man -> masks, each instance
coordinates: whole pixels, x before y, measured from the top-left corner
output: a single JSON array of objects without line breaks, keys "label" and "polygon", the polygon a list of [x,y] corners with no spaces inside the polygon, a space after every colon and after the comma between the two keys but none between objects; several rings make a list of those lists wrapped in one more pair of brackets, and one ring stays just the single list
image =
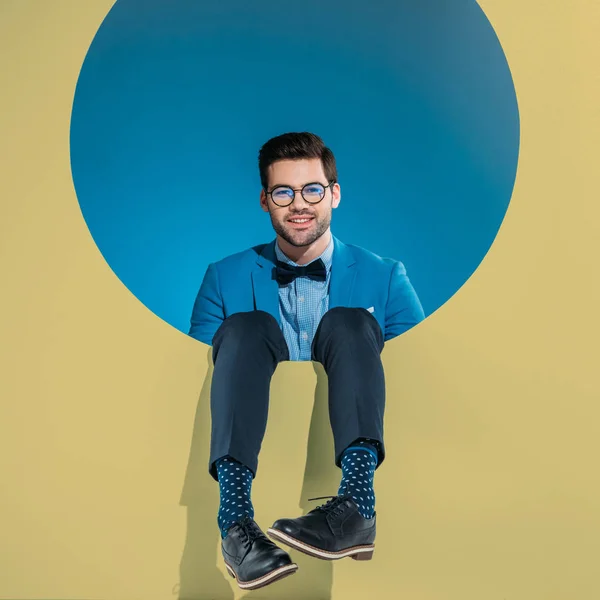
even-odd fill
[{"label": "man", "polygon": [[424,318],[423,310],[401,262],[378,256],[357,246],[344,244],[330,233],[332,210],[340,205],[341,195],[334,155],[318,136],[307,132],[283,134],[266,142],[258,154],[261,181],[260,206],[269,214],[277,239],[209,264],[194,305],[189,335],[213,347],[214,369],[211,390],[212,433],[209,472],[220,485],[219,524],[226,567],[242,589],[256,589],[298,570],[288,554],[269,539],[256,523],[250,495],[252,481],[256,474],[260,447],[266,429],[270,382],[278,363],[285,360],[318,361],[323,365],[328,377],[330,419],[335,443],[335,463],[343,472],[337,495],[302,517],[277,520],[267,532],[274,539],[317,558],[332,560],[349,556],[358,560],[369,560],[374,552],[375,516],[374,472],[384,460],[383,425],[385,397],[384,373],[380,356],[384,342],[405,332]]}]

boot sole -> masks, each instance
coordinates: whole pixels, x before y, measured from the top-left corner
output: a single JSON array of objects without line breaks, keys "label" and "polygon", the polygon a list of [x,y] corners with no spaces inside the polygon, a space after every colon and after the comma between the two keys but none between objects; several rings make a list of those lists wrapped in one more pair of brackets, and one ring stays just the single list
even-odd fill
[{"label": "boot sole", "polygon": [[306,554],[324,560],[338,560],[346,557],[350,557],[355,560],[371,560],[374,552],[374,544],[356,546],[345,549],[341,551],[333,552],[320,549],[310,545],[276,529],[270,528],[266,531],[272,538]]},{"label": "boot sole", "polygon": [[298,570],[298,566],[294,563],[278,568],[254,580],[243,582],[239,580],[232,567],[225,561],[225,565],[230,575],[234,578],[241,589],[247,590],[251,590],[260,588],[275,582],[285,577],[293,574]]}]

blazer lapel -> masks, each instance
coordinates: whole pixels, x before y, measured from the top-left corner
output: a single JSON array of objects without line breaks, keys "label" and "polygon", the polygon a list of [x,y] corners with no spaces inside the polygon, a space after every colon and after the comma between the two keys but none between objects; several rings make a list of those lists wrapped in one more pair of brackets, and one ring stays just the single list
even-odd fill
[{"label": "blazer lapel", "polygon": [[265,245],[262,251],[257,257],[256,266],[252,273],[253,291],[254,295],[255,309],[264,311],[270,313],[277,321],[281,327],[281,321],[279,309],[279,287],[277,282],[273,277],[273,269],[275,265],[275,256],[274,245],[275,241]]},{"label": "blazer lapel", "polygon": [[344,244],[334,236],[334,247],[331,272],[330,289],[329,308],[341,306],[352,307],[352,295],[357,271],[355,267],[356,261],[350,248]]}]

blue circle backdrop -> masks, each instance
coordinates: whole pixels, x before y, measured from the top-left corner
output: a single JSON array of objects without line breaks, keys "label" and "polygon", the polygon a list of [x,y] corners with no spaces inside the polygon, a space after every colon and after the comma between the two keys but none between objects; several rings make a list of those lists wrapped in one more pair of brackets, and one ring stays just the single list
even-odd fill
[{"label": "blue circle backdrop", "polygon": [[104,20],[86,56],[76,88],[70,130],[72,175],[82,212],[95,243],[116,275],[144,305],[172,326],[187,334],[193,304],[208,263],[274,238],[269,217],[259,207],[258,149],[268,138],[289,131],[311,131],[320,135],[336,155],[343,202],[333,213],[332,232],[343,241],[402,261],[428,315],[447,301],[473,273],[489,249],[507,212],[516,174],[519,145],[519,118],[516,96],[508,64],[491,24],[475,1],[415,0],[378,1],[336,0],[281,1],[118,0]]}]

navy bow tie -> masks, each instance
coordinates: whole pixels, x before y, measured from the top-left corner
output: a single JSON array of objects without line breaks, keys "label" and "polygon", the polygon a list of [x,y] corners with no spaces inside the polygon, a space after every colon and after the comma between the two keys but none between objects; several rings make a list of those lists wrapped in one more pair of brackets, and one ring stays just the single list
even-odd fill
[{"label": "navy bow tie", "polygon": [[275,271],[275,275],[278,283],[285,285],[295,280],[297,277],[306,276],[313,280],[322,281],[326,281],[326,266],[320,258],[305,266],[296,266],[277,260]]}]

